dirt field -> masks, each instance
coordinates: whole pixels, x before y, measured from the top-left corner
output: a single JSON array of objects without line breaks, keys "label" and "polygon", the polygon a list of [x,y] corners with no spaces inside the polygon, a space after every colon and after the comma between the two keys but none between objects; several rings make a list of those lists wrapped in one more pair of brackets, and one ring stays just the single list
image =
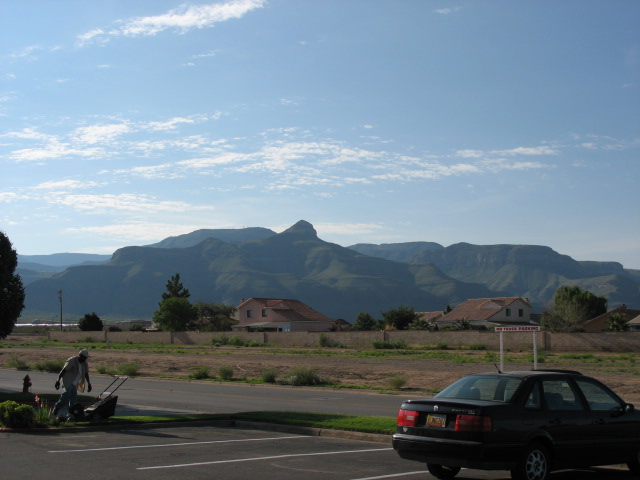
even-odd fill
[{"label": "dirt field", "polygon": [[[418,396],[439,390],[466,374],[492,370],[496,368],[487,358],[487,352],[469,351],[448,351],[447,359],[412,358],[399,352],[374,358],[359,356],[356,350],[324,349],[293,349],[288,352],[281,349],[276,353],[267,348],[237,347],[180,348],[171,353],[160,353],[130,349],[109,349],[103,348],[91,350],[90,371],[95,376],[99,370],[117,371],[121,365],[137,363],[139,375],[171,378],[188,377],[196,366],[207,366],[214,377],[221,366],[233,367],[235,379],[259,379],[263,370],[272,369],[284,376],[297,366],[309,367],[334,384],[367,386],[391,389],[390,379],[401,375],[406,381],[403,390],[414,392]],[[563,358],[548,355],[537,368],[554,368],[575,369],[604,381],[627,401],[640,405],[640,360],[640,354],[597,353],[581,358]],[[72,345],[38,346],[24,346],[25,339],[8,338],[0,342],[0,367],[8,369],[17,358],[34,369],[38,362],[65,359],[77,353],[79,347]],[[528,370],[533,367],[526,354],[508,354],[504,370]],[[451,355],[457,356],[451,362]]]}]

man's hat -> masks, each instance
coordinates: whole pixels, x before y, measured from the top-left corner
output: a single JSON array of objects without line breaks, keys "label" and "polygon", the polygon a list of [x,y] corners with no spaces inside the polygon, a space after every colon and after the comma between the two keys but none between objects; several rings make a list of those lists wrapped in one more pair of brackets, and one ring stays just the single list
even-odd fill
[{"label": "man's hat", "polygon": [[79,355],[84,357],[87,358],[89,357],[89,353],[86,349],[82,349],[81,351],[80,349]]}]

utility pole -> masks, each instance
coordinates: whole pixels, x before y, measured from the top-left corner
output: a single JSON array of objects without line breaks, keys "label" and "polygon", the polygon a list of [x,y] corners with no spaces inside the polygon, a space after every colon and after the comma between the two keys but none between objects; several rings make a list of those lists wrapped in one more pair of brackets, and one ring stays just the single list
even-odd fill
[{"label": "utility pole", "polygon": [[62,291],[61,288],[58,292],[58,297],[60,305],[60,331],[63,331],[63,322],[62,297]]}]

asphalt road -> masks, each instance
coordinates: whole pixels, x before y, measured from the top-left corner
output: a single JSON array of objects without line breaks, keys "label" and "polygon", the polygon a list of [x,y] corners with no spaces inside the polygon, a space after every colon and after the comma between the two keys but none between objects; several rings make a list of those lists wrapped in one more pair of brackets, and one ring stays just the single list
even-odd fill
[{"label": "asphalt road", "polygon": [[[167,426],[144,429],[134,428],[120,428],[116,430],[88,429],[63,433],[24,434],[18,433],[0,433],[0,447],[2,451],[2,479],[20,479],[30,480],[57,477],[71,477],[85,480],[100,479],[135,479],[171,480],[178,478],[185,480],[211,478],[277,480],[325,480],[432,479],[422,464],[400,459],[389,445],[355,440],[240,428],[223,428],[206,425],[194,426]],[[552,475],[551,480],[625,480],[631,478],[627,472],[619,469],[598,469],[561,472]],[[476,480],[481,479],[506,480],[511,477],[504,471],[485,472],[476,470],[462,470],[457,478],[461,480]]]},{"label": "asphalt road", "polygon": [[[115,393],[118,397],[118,406],[117,415],[155,413],[232,413],[254,411],[276,411],[287,410],[336,414],[352,414],[372,416],[388,416],[395,417],[403,400],[411,395],[383,394],[357,390],[337,390],[329,388],[309,387],[292,387],[199,381],[157,380],[133,377],[128,379]],[[53,389],[57,374],[0,369],[0,390],[9,391],[21,391],[24,376],[29,375],[32,383],[31,392],[40,394],[61,393]],[[91,374],[93,390],[90,395],[98,396],[113,380],[110,376]]]}]

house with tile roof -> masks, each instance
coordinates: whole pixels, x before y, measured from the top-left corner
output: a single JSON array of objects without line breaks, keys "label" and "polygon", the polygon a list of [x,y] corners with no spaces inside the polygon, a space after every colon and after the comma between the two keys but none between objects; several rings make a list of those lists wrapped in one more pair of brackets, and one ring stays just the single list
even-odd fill
[{"label": "house with tile roof", "polygon": [[242,302],[237,308],[234,318],[238,323],[232,327],[233,330],[260,331],[299,332],[326,332],[340,329],[343,321],[332,319],[315,310],[302,302],[292,299],[253,298]]},{"label": "house with tile roof", "polygon": [[527,324],[531,323],[531,306],[527,300],[520,297],[495,297],[493,298],[487,298],[469,299],[459,305],[448,313],[437,319],[437,323],[440,327],[454,324],[463,320],[469,321],[473,326],[491,326],[519,324]]},{"label": "house with tile roof", "polygon": [[630,309],[625,305],[623,305],[604,314],[587,321],[583,323],[583,330],[586,332],[594,333],[608,330],[609,321],[609,317],[614,314],[620,314],[624,319],[627,326],[631,329],[636,330],[637,325],[630,322],[640,315],[640,310]]}]

